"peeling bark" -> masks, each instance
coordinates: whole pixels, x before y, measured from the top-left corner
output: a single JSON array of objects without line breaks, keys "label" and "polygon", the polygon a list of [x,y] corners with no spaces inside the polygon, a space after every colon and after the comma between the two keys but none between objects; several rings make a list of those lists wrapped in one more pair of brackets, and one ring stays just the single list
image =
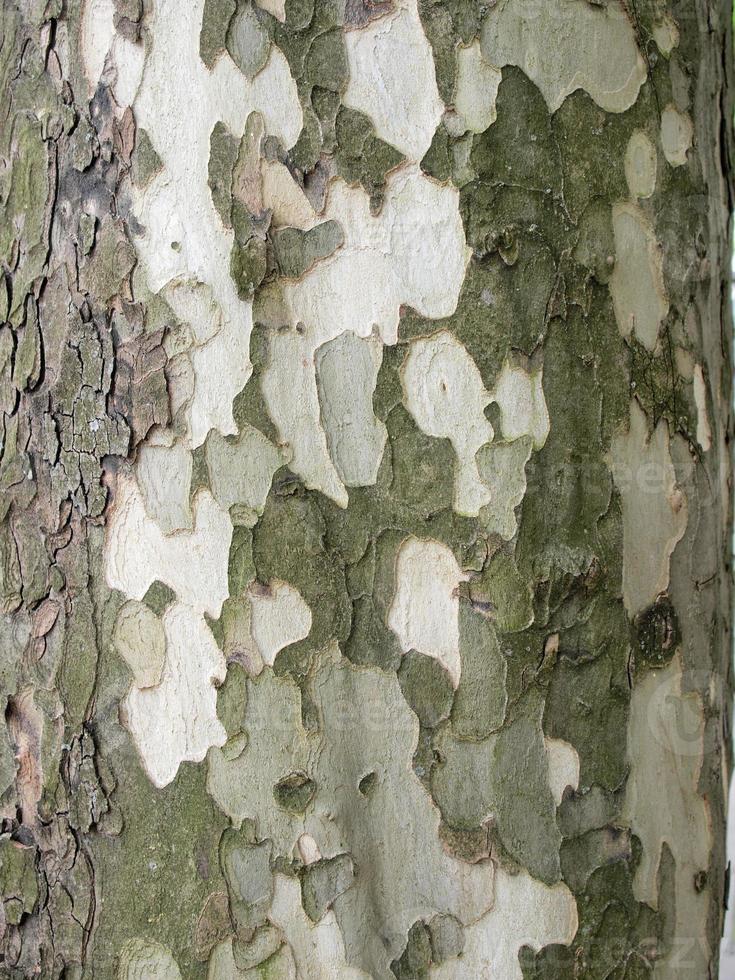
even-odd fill
[{"label": "peeling bark", "polygon": [[729,251],[732,44],[729,9],[697,0],[477,4],[463,0],[9,0],[0,12],[0,412],[0,669],[0,975],[15,978],[392,980],[715,977],[724,902],[724,816],[729,764],[731,462]]}]

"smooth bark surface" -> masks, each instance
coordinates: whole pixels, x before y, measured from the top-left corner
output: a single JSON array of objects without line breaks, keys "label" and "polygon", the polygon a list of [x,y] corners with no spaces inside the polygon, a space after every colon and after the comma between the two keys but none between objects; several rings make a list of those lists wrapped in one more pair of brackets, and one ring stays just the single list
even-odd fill
[{"label": "smooth bark surface", "polygon": [[0,603],[0,975],[15,978],[402,980],[715,978],[725,896],[724,821],[730,761],[731,607],[730,13],[724,2],[542,0],[7,0],[0,12]]}]

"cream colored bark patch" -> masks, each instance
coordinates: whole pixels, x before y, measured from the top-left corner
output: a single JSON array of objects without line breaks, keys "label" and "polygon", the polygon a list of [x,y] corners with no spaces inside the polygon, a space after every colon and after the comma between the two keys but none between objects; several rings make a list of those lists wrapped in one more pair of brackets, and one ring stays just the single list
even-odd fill
[{"label": "cream colored bark patch", "polygon": [[270,342],[270,362],[262,377],[262,393],[270,416],[278,429],[282,446],[291,456],[291,467],[303,480],[307,488],[319,490],[344,508],[348,502],[347,492],[329,455],[326,435],[322,426],[314,363],[315,343],[312,337],[295,329],[272,335]]},{"label": "cream colored bark patch", "polygon": [[151,291],[157,293],[175,279],[186,278],[207,285],[221,316],[221,327],[202,345],[199,341],[191,357],[196,377],[191,412],[191,445],[200,446],[212,426],[229,435],[236,432],[230,404],[249,378],[249,337],[252,324],[251,304],[239,299],[228,269],[233,233],[225,229],[213,204],[207,181],[211,131],[220,120],[237,136],[243,132],[249,113],[260,109],[268,132],[278,136],[287,147],[296,141],[303,121],[296,88],[284,56],[273,46],[265,66],[250,83],[227,56],[220,57],[210,73],[199,57],[199,38],[204,0],[196,0],[182,5],[174,0],[161,0],[155,4],[143,79],[133,105],[137,124],[147,130],[164,167],[143,190],[133,190],[133,210],[143,230],[136,245]]},{"label": "cream colored bark patch", "polygon": [[299,856],[304,865],[312,864],[321,859],[322,855],[316,842],[310,834],[302,834],[297,843]]},{"label": "cream colored bark patch", "polygon": [[316,924],[304,912],[298,879],[277,875],[274,895],[269,917],[283,932],[292,950],[299,977],[323,980],[372,980],[369,974],[348,965],[345,953],[344,941],[335,917],[335,913],[330,909]]},{"label": "cream colored bark patch", "polygon": [[527,486],[525,467],[534,449],[530,435],[511,442],[494,442],[481,448],[477,455],[478,471],[483,482],[488,488],[490,499],[488,504],[482,508],[479,515],[482,524],[488,533],[497,533],[505,540],[511,540],[516,533],[517,523],[515,510],[523,500]]},{"label": "cream colored bark patch", "polygon": [[286,18],[285,6],[286,0],[256,0],[259,7],[271,14],[277,19],[282,22],[285,22]]},{"label": "cream colored bark patch", "polygon": [[142,497],[134,481],[121,477],[118,481],[116,500],[108,521],[106,549],[106,576],[108,585],[121,591],[130,598],[142,600],[153,581],[160,580],[176,592],[179,599],[197,611],[218,617],[223,603],[229,594],[227,568],[232,526],[229,516],[221,509],[208,491],[200,490],[195,499],[194,530],[166,536],[146,512]]},{"label": "cream colored bark patch", "polygon": [[460,47],[457,52],[457,76],[454,103],[454,108],[461,118],[464,132],[483,133],[496,119],[496,97],[501,78],[501,72],[489,64],[483,57],[480,46],[477,40],[467,47]]},{"label": "cream colored bark patch", "polygon": [[276,228],[290,226],[308,230],[318,222],[319,218],[300,187],[284,164],[274,161],[261,161],[262,190],[263,198],[272,212],[272,226]]},{"label": "cream colored bark patch", "polygon": [[410,537],[401,545],[396,564],[396,591],[388,616],[388,625],[397,635],[404,653],[414,649],[437,660],[445,667],[455,687],[459,684],[461,670],[458,621],[459,609],[458,587],[467,577],[461,570],[450,550],[438,542]]},{"label": "cream colored bark patch", "polygon": [[465,930],[465,947],[461,957],[430,968],[430,980],[522,980],[523,976],[518,960],[518,950],[526,944],[536,950],[550,944],[569,944],[573,940],[578,924],[576,903],[570,890],[562,883],[551,887],[535,880],[524,870],[513,876],[499,866],[495,878],[495,904],[491,911]]},{"label": "cream colored bark patch", "polygon": [[113,642],[120,656],[126,661],[132,672],[135,685],[139,688],[153,687],[161,682],[166,654],[166,642],[164,629],[161,620],[152,610],[142,603],[132,600],[125,603],[119,611],[114,628]]},{"label": "cream colored bark patch", "polygon": [[548,763],[548,776],[549,786],[557,806],[561,803],[566,787],[577,789],[580,773],[580,761],[579,756],[575,748],[565,740],[545,737],[544,742],[546,748]]},{"label": "cream colored bark patch", "polygon": [[611,467],[615,483],[622,497],[623,527],[623,596],[625,606],[631,618],[649,606],[668,587],[670,558],[677,543],[683,535],[687,525],[687,507],[686,498],[676,484],[676,476],[669,450],[669,436],[666,422],[661,420],[649,439],[646,415],[634,399],[630,408],[630,425],[628,433],[615,437],[611,449]]},{"label": "cream colored bark patch", "polygon": [[437,88],[432,53],[418,14],[416,0],[398,0],[395,11],[374,21],[360,30],[347,32],[344,36],[350,72],[349,82],[343,97],[343,103],[368,115],[375,125],[377,135],[413,160],[420,160],[428,149],[444,110]]},{"label": "cream colored bark patch", "polygon": [[412,342],[401,372],[405,405],[422,431],[432,436],[450,439],[457,458],[455,473],[454,508],[460,515],[477,516],[481,507],[490,501],[489,491],[480,478],[475,457],[479,448],[493,438],[493,430],[483,412],[491,399],[483,384],[478,368],[462,344],[447,330]]},{"label": "cream colored bark patch", "polygon": [[636,204],[618,203],[613,206],[613,224],[616,254],[615,265],[609,283],[619,330],[625,338],[633,332],[639,341],[651,352],[655,348],[661,323],[668,312],[669,304],[664,284],[662,251],[656,240],[650,224]]},{"label": "cream colored bark patch", "polygon": [[[216,946],[210,957],[207,975],[207,980],[263,980],[265,971],[261,966],[247,970],[240,970],[236,964],[232,946],[232,939],[227,939]],[[278,951],[271,956],[267,962],[267,980],[304,980],[297,974],[296,967],[290,947],[284,944]]]},{"label": "cream colored bark patch", "polygon": [[[217,748],[210,753],[208,789],[233,821],[257,817],[259,835],[272,840],[277,853],[291,854],[304,833],[311,835],[323,855],[349,853],[359,873],[331,905],[342,936],[347,963],[371,977],[390,977],[390,963],[402,953],[408,931],[417,918],[428,919],[438,912],[452,914],[467,926],[492,908],[494,868],[492,861],[471,865],[449,857],[439,839],[440,814],[413,771],[411,762],[418,740],[418,720],[404,698],[396,676],[371,667],[356,668],[343,660],[316,667],[310,685],[320,721],[319,729],[306,733],[301,722],[301,693],[291,677],[276,677],[269,667],[249,683],[244,726],[249,742],[240,756],[229,762]],[[274,785],[291,773],[301,773],[313,781],[315,794],[303,813],[292,813],[274,804]],[[339,659],[336,647],[329,655]]]},{"label": "cream colored bark patch", "polygon": [[147,444],[141,447],[135,469],[139,488],[148,514],[158,525],[165,535],[177,530],[191,529],[193,520],[190,504],[190,490],[192,470],[192,453],[179,442],[169,446]]},{"label": "cream colored bark patch", "polygon": [[245,326],[250,327],[249,317],[243,316],[241,320],[226,318],[220,331],[206,344],[193,350],[191,356],[195,378],[194,395],[191,405],[190,435],[192,447],[196,448],[203,443],[210,429],[216,428],[225,435],[234,434],[237,430],[232,414],[232,400],[242,389],[250,376],[248,336]]},{"label": "cream colored bark patch", "polygon": [[210,286],[193,278],[182,276],[169,281],[162,289],[161,294],[179,319],[186,325],[197,344],[204,344],[218,334],[222,328],[224,318],[222,309],[216,299]]},{"label": "cream colored bark patch", "polygon": [[657,965],[654,976],[663,980],[676,974],[675,963],[688,963],[693,976],[705,976],[707,971],[707,951],[700,940],[707,935],[706,921],[711,900],[709,886],[694,888],[695,877],[709,867],[712,838],[711,822],[708,805],[697,791],[700,772],[704,759],[704,719],[701,698],[697,693],[682,693],[682,661],[680,651],[665,669],[648,673],[636,682],[631,699],[628,734],[628,754],[631,766],[622,816],[642,842],[642,855],[634,881],[636,899],[658,907],[658,876],[662,845],[666,843],[674,856],[676,900],[675,936],[671,953]]},{"label": "cream colored bark patch", "polygon": [[361,188],[351,188],[339,179],[331,185],[324,218],[336,220],[345,231],[344,245],[299,282],[284,284],[284,297],[292,315],[293,324],[301,322],[321,345],[348,329],[365,338],[371,334],[375,325],[385,344],[396,343],[400,305],[409,305],[423,316],[437,318],[451,315],[456,308],[469,254],[459,211],[459,193],[453,188],[441,186],[424,176],[416,164],[404,167],[389,177],[383,206],[378,216],[370,214],[368,197]]},{"label": "cream colored bark patch", "polygon": [[109,52],[116,33],[114,23],[115,5],[114,0],[85,0],[83,7],[81,27],[81,44],[85,73],[88,84],[88,95],[93,95],[103,73],[106,58]]},{"label": "cream colored bark patch", "polygon": [[302,834],[309,832],[321,850],[325,843],[320,826],[312,826],[303,817],[274,806],[273,791],[275,784],[291,773],[310,773],[311,747],[317,742],[303,731],[301,716],[301,696],[294,682],[288,675],[278,677],[269,667],[259,672],[248,684],[248,695],[244,729],[247,735],[247,745],[234,761],[220,751],[214,751],[209,757],[208,791],[220,808],[237,824],[249,817],[267,819],[267,833],[279,853],[291,854]]},{"label": "cream colored bark patch", "polygon": [[509,64],[518,66],[539,87],[551,112],[557,110],[566,97],[579,88],[584,88],[600,107],[611,112],[622,112],[634,103],[647,74],[645,62],[638,48],[632,22],[619,0],[613,0],[601,6],[568,0],[551,3],[546,0],[500,0],[488,9],[481,36],[482,52],[489,63],[499,68]]},{"label": "cream colored bark patch", "polygon": [[264,663],[272,666],[279,651],[288,645],[306,637],[311,629],[312,618],[311,611],[297,590],[285,582],[275,581],[266,586],[252,585],[248,592],[251,606],[251,634]]},{"label": "cream colored bark patch", "polygon": [[707,391],[701,364],[695,364],[692,381],[695,404],[697,409],[697,428],[696,437],[703,451],[708,451],[711,446],[711,430],[707,408]]},{"label": "cream colored bark patch", "polygon": [[181,974],[178,966],[169,950],[158,942],[148,939],[133,939],[124,946],[120,955],[117,976],[119,980],[181,980]]},{"label": "cream colored bark patch", "polygon": [[632,198],[649,198],[655,189],[657,164],[655,148],[648,137],[642,130],[635,130],[631,136],[627,145],[624,164],[627,182]]},{"label": "cream colored bark patch", "polygon": [[[292,466],[310,489],[317,489],[345,508],[348,500],[346,488],[331,458],[322,420],[316,376],[315,351],[348,330],[365,339],[377,333],[385,343],[396,343],[400,307],[405,303],[427,317],[445,317],[455,311],[469,253],[466,246],[456,190],[439,186],[423,176],[417,165],[405,168],[389,177],[384,205],[378,217],[370,214],[368,197],[361,188],[350,188],[340,180],[331,185],[325,217],[337,220],[346,233],[343,246],[300,281],[284,283],[283,297],[290,314],[290,328],[272,335],[268,363],[262,375],[262,389],[268,412],[277,427],[282,445],[293,453]],[[360,398],[365,405],[369,394],[364,390]],[[336,421],[329,422],[333,433]]]},{"label": "cream colored bark patch", "polygon": [[321,416],[330,456],[342,482],[348,487],[373,485],[376,480],[387,437],[386,426],[374,416],[372,400],[382,359],[382,343],[378,337],[358,338],[353,332],[347,331],[319,348],[316,353],[316,372]]},{"label": "cream colored bark patch", "polygon": [[189,346],[189,357],[191,365],[191,391],[186,395],[189,417],[189,444],[193,449],[202,444],[211,428],[225,434],[233,434],[237,432],[232,413],[232,402],[235,396],[244,386],[250,374],[249,355],[249,319],[244,321],[227,317],[211,286],[192,277],[178,276],[170,281],[161,289],[161,293],[177,315],[189,329],[192,340]]},{"label": "cream colored bark patch", "polygon": [[501,415],[501,426],[503,437],[507,440],[515,440],[527,434],[531,437],[535,448],[540,448],[544,445],[550,429],[550,421],[543,391],[542,369],[529,373],[521,367],[506,362],[498,379],[491,398],[498,404]]},{"label": "cream colored bark patch", "polygon": [[116,9],[114,0],[85,0],[82,11],[81,28],[81,48],[84,73],[87,83],[87,93],[90,99],[102,79],[110,85],[119,107],[128,105],[134,97],[142,76],[145,52],[142,44],[135,44],[117,32],[114,23]]},{"label": "cream colored bark patch", "polygon": [[674,105],[668,105],[663,111],[661,117],[661,141],[665,157],[672,166],[677,167],[686,164],[688,150],[691,146],[694,132],[693,122],[688,114],[680,112]]},{"label": "cream colored bark patch", "polygon": [[678,45],[680,36],[678,26],[669,13],[667,11],[658,22],[654,24],[652,33],[655,41],[659,49],[664,56],[668,57],[673,49]]},{"label": "cream colored bark patch", "polygon": [[216,690],[213,682],[221,683],[225,679],[226,667],[224,657],[202,617],[181,603],[173,603],[163,615],[167,654],[160,685],[142,689],[134,686],[122,704],[122,712],[151,781],[159,788],[173,781],[181,761],[202,761],[211,746],[222,746],[228,737],[216,713]]},{"label": "cream colored bark patch", "polygon": [[211,489],[220,506],[226,510],[238,505],[252,512],[253,516],[262,514],[275,471],[285,462],[283,455],[260,431],[245,423],[241,427],[241,432],[237,438],[225,438],[217,431],[210,432],[205,445],[206,460]]}]

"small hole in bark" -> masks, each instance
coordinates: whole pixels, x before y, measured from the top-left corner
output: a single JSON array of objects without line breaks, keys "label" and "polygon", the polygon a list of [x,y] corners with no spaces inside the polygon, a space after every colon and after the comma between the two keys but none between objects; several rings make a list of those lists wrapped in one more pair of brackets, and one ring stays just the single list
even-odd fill
[{"label": "small hole in bark", "polygon": [[360,793],[367,798],[373,791],[377,784],[377,775],[374,771],[366,774],[360,781],[358,786]]},{"label": "small hole in bark", "polygon": [[294,772],[280,780],[274,787],[274,796],[278,804],[284,809],[294,813],[303,813],[316,793],[316,784],[304,772]]}]

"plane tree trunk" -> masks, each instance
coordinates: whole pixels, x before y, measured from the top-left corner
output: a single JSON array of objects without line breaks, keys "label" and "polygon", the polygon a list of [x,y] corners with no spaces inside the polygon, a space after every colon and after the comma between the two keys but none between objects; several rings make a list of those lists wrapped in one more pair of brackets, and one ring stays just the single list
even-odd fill
[{"label": "plane tree trunk", "polygon": [[0,687],[0,974],[9,978],[391,980],[715,977],[725,895],[724,819],[729,770],[731,463],[729,248],[732,56],[728,5],[697,0],[496,0],[7,0],[0,11],[0,603]]}]

